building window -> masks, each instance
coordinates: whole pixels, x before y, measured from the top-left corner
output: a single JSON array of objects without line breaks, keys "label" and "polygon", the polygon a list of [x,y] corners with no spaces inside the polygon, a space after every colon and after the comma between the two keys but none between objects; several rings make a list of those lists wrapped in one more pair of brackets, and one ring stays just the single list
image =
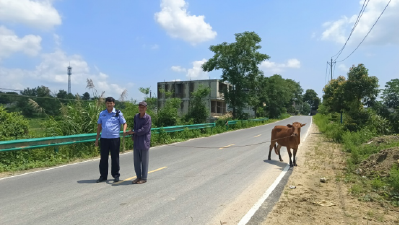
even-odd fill
[{"label": "building window", "polygon": [[175,97],[179,98],[183,98],[183,84],[181,83],[177,84],[175,84]]},{"label": "building window", "polygon": [[216,112],[217,102],[215,101],[211,101],[211,113],[218,113]]},{"label": "building window", "polygon": [[190,82],[189,84],[189,88],[190,96],[191,94],[194,90],[194,82]]},{"label": "building window", "polygon": [[157,96],[162,98],[162,96],[160,92],[160,88],[161,90],[162,88],[161,84],[158,84],[157,95]]},{"label": "building window", "polygon": [[219,92],[221,93],[225,92],[223,91],[227,89],[227,85],[221,82],[219,84]]}]

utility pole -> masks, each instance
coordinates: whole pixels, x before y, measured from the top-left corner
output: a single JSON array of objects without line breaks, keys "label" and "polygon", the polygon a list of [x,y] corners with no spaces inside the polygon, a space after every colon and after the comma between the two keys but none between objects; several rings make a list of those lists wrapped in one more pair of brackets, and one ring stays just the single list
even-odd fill
[{"label": "utility pole", "polygon": [[332,72],[333,63],[337,63],[335,62],[333,62],[332,57],[330,63],[328,61],[327,64],[330,65],[331,73],[331,81],[333,78],[333,70]]}]

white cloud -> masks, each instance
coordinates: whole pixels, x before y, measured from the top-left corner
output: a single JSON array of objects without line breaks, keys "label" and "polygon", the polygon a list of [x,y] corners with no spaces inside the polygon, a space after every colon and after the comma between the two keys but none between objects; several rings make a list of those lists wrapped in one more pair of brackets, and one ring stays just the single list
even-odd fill
[{"label": "white cloud", "polygon": [[211,26],[203,20],[206,18],[202,15],[198,16],[194,15],[190,15],[187,11],[188,4],[183,0],[161,0],[161,11],[156,13],[155,14],[155,19],[160,25],[171,37],[175,38],[179,38],[185,40],[193,45],[210,40],[214,39],[218,32],[213,31]]},{"label": "white cloud", "polygon": [[154,50],[159,49],[159,46],[156,44],[155,44],[151,46],[151,49]]},{"label": "white cloud", "polygon": [[345,64],[341,63],[343,64],[339,64],[338,67],[341,71],[346,72],[346,73],[349,72],[349,66],[348,68]]},{"label": "white cloud", "polygon": [[[393,44],[398,45],[399,41],[399,0],[392,0],[379,20],[363,43],[363,45],[380,45]],[[385,7],[388,2],[387,0],[375,0],[369,2],[364,13],[363,14],[348,43],[350,45],[358,45],[368,32],[375,22]],[[326,22],[322,25],[325,29],[321,36],[322,40],[332,41],[340,44],[344,44],[348,37],[357,18],[358,14],[356,14],[349,17],[344,16],[340,19],[332,22]],[[360,1],[360,6],[362,5],[364,1]]]},{"label": "white cloud", "polygon": [[56,34],[53,34],[53,38],[55,43],[58,49],[61,45],[61,42],[62,40],[60,36]]},{"label": "white cloud", "polygon": [[196,61],[192,62],[193,66],[192,68],[187,70],[187,72],[186,77],[187,77],[192,80],[208,79],[208,73],[203,71],[202,66],[202,65],[208,60],[204,59],[200,61]]},{"label": "white cloud", "polygon": [[192,63],[193,67],[189,69],[184,68],[180,66],[172,66],[171,69],[176,72],[186,72],[186,77],[191,80],[195,80],[208,79],[208,72],[204,72],[202,68],[202,66],[207,60],[205,59],[203,59],[199,61],[193,61]]},{"label": "white cloud", "polygon": [[287,67],[292,68],[300,68],[300,61],[296,59],[289,59],[287,65]]},{"label": "white cloud", "polygon": [[79,93],[81,95],[85,92],[92,94],[90,90],[86,88],[86,79],[92,79],[99,96],[105,90],[105,95],[112,96],[117,99],[125,89],[133,87],[134,83],[123,84],[118,84],[111,79],[110,79],[108,75],[99,71],[93,73],[90,69],[87,62],[79,55],[68,55],[64,52],[60,50],[56,50],[55,52],[43,54],[41,55],[42,61],[34,70],[25,70],[0,67],[0,80],[5,84],[9,84],[9,87],[16,89],[24,89],[28,87],[32,88],[44,84],[48,85],[51,90],[58,92],[58,90],[62,89],[67,91],[68,87],[68,82],[67,67],[70,65],[72,69],[71,81],[72,85],[71,90],[73,94]]},{"label": "white cloud", "polygon": [[172,66],[171,69],[176,72],[186,72],[187,70],[186,69],[181,67],[182,66]]},{"label": "white cloud", "polygon": [[21,23],[35,28],[45,29],[45,30],[61,24],[61,17],[56,9],[51,5],[52,1],[48,0],[40,0],[36,1],[28,0],[0,0],[0,21],[21,24]]},{"label": "white cloud", "polygon": [[32,35],[27,35],[21,38],[20,38],[12,31],[3,26],[0,26],[0,59],[5,58],[17,52],[22,52],[27,55],[32,56],[36,56],[40,52],[41,48],[41,42],[42,38],[40,36]]},{"label": "white cloud", "polygon": [[299,60],[295,59],[290,59],[286,62],[288,63],[277,63],[269,61],[263,61],[260,65],[260,69],[264,71],[270,71],[274,73],[278,73],[283,71],[284,68],[300,68],[301,66],[301,64]]}]

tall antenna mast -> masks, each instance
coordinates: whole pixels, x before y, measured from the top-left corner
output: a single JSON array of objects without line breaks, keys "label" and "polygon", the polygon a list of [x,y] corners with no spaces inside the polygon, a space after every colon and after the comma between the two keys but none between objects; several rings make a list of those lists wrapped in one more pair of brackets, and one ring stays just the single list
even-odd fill
[{"label": "tall antenna mast", "polygon": [[68,71],[68,94],[72,93],[71,92],[71,76],[72,72],[70,71],[72,71],[72,67],[71,67],[69,62]]}]

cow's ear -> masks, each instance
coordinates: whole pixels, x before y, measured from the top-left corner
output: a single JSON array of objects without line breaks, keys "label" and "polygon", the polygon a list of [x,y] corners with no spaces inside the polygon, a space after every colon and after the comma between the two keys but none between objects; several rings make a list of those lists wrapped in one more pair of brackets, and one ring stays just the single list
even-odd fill
[{"label": "cow's ear", "polygon": [[301,124],[301,127],[305,126],[307,124],[305,123],[306,124]]},{"label": "cow's ear", "polygon": [[287,124],[288,127],[291,128],[293,127],[292,124]]}]

